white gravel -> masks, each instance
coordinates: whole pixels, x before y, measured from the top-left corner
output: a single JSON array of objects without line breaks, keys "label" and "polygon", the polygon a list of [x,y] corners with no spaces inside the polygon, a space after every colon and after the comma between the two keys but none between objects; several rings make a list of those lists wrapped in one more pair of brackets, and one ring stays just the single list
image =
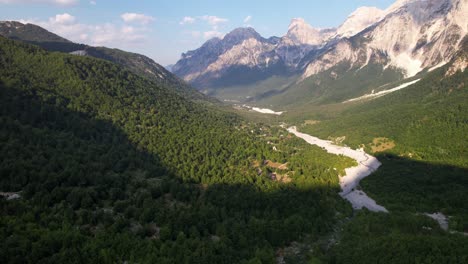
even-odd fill
[{"label": "white gravel", "polygon": [[402,84],[394,88],[386,90],[381,91],[376,93],[366,94],[362,96],[348,100],[343,102],[344,103],[362,100],[365,99],[377,98],[394,92],[405,88],[420,81],[420,79],[419,79],[406,83]]},{"label": "white gravel", "polygon": [[6,198],[6,200],[11,200],[20,199],[21,197],[20,193],[18,192],[0,192],[0,196]]},{"label": "white gravel", "polygon": [[245,104],[244,103],[241,107],[249,109],[253,111],[265,114],[281,115],[285,112],[277,112],[273,110],[266,108],[262,108],[249,106]]},{"label": "white gravel", "polygon": [[436,213],[428,214],[430,213],[425,213],[425,215],[433,219],[438,222],[440,226],[443,230],[448,231],[448,219],[445,215],[440,212]]},{"label": "white gravel", "polygon": [[303,139],[308,143],[324,148],[327,152],[338,155],[343,155],[351,158],[357,161],[358,166],[347,168],[345,170],[345,175],[340,178],[340,184],[342,191],[340,194],[343,198],[349,201],[355,209],[361,209],[364,207],[375,212],[388,212],[388,210],[382,206],[377,204],[374,200],[367,196],[363,190],[355,190],[361,179],[366,177],[376,170],[382,164],[374,157],[369,155],[362,150],[354,150],[348,147],[344,147],[335,145],[330,141],[317,138],[297,131],[296,127],[291,127],[287,130],[298,137]]},{"label": "white gravel", "polygon": [[276,112],[270,109],[264,108],[252,107],[252,110],[258,112],[265,114],[267,114],[280,115],[284,113],[282,112]]}]

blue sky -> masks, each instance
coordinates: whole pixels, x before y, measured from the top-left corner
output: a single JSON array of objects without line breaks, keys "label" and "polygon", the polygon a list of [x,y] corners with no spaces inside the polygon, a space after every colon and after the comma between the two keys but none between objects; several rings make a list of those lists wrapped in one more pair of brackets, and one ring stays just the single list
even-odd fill
[{"label": "blue sky", "polygon": [[222,36],[237,27],[252,26],[264,37],[284,35],[292,18],[301,17],[314,27],[321,28],[339,26],[352,11],[361,6],[375,6],[384,10],[396,0],[281,0],[241,0],[231,1],[209,0],[48,0],[0,0],[0,20],[19,20],[40,25],[51,31],[76,42],[113,47],[144,54],[164,65],[175,63],[183,52],[197,48],[210,37]]}]

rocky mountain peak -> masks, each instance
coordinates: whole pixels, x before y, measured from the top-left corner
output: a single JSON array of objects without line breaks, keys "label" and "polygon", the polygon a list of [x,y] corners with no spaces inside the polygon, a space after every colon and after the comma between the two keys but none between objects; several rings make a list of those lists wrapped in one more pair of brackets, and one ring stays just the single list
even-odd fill
[{"label": "rocky mountain peak", "polygon": [[410,13],[414,15],[416,19],[423,20],[431,19],[434,15],[443,14],[447,12],[452,6],[452,3],[466,1],[464,0],[398,0],[385,11],[386,15],[393,13],[397,13],[406,12]]},{"label": "rocky mountain peak", "polygon": [[213,39],[198,49],[184,54],[182,59],[175,65],[174,72],[186,80],[200,87],[209,85],[216,82],[218,86],[225,81],[236,79],[238,73],[255,75],[259,71],[267,77],[272,76],[281,71],[284,75],[302,73],[301,80],[315,74],[323,72],[337,65],[350,65],[348,70],[364,68],[368,65],[380,65],[385,70],[394,71],[407,77],[413,76],[423,70],[448,62],[459,47],[460,41],[466,36],[468,29],[466,18],[468,7],[468,0],[399,0],[384,11],[375,7],[362,7],[357,9],[336,29],[315,29],[302,18],[292,18],[286,34],[280,38],[276,37],[265,39],[252,28],[238,28],[229,33],[222,39]]},{"label": "rocky mountain peak", "polygon": [[381,10],[375,7],[360,7],[350,14],[343,24],[337,29],[337,35],[341,37],[350,37],[355,35],[378,21],[384,16],[385,12],[384,10]]},{"label": "rocky mountain peak", "polygon": [[243,27],[241,28],[237,28],[228,33],[223,39],[224,42],[232,44],[238,44],[244,41],[245,40],[251,39],[251,38],[259,40],[263,39],[260,34],[250,27]]},{"label": "rocky mountain peak", "polygon": [[202,46],[212,46],[218,44],[221,40],[221,39],[217,37],[214,37],[210,39],[205,42]]},{"label": "rocky mountain peak", "polygon": [[320,45],[323,40],[321,37],[320,30],[314,28],[310,25],[302,18],[293,18],[289,26],[288,31],[285,37],[290,40],[295,44]]},{"label": "rocky mountain peak", "polygon": [[303,28],[308,29],[313,28],[302,18],[292,18],[290,24],[288,28],[288,31],[290,31],[296,28]]},{"label": "rocky mountain peak", "polygon": [[[351,37],[351,42],[347,43],[342,40],[330,50],[308,65],[303,77],[307,77],[328,69],[339,63],[344,62],[350,63],[354,67],[362,68],[371,63],[380,63],[386,68],[390,67],[402,71],[405,77],[412,77],[425,69],[429,69],[438,65],[442,65],[451,60],[458,48],[461,41],[467,34],[467,28],[466,15],[468,11],[468,5],[466,0],[399,0],[382,13],[382,18],[378,18],[367,31],[362,31]],[[370,10],[363,9],[358,12],[359,16],[355,14],[350,16],[350,21],[357,17],[362,16]]]}]

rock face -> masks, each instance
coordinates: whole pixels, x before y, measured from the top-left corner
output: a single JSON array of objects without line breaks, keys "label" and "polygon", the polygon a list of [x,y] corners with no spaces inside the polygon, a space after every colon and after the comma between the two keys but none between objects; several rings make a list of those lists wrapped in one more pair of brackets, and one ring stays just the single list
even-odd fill
[{"label": "rock face", "polygon": [[383,64],[387,67],[394,67],[403,71],[406,77],[413,76],[425,68],[430,68],[436,65],[448,62],[457,51],[461,42],[467,33],[467,21],[463,14],[468,14],[467,1],[463,0],[402,0],[397,2],[385,11],[384,17],[367,29],[348,39],[342,39],[328,51],[324,52],[319,58],[309,63],[304,72],[302,79],[328,69],[334,65],[345,61],[354,66],[363,67],[371,62]]},{"label": "rock face", "polygon": [[334,34],[335,30],[333,29],[318,29],[314,28],[308,24],[301,18],[294,18],[291,22],[286,35],[280,39],[280,41],[275,48],[275,53],[282,59],[285,64],[291,71],[295,70],[303,58],[310,52],[321,48],[326,45]]},{"label": "rock face", "polygon": [[345,63],[349,70],[362,68],[370,64],[378,64],[386,68],[391,67],[401,72],[407,77],[413,76],[422,70],[450,61],[467,33],[468,0],[398,0],[385,11],[374,7],[361,7],[354,12],[337,29],[316,29],[309,25],[301,17],[292,20],[287,33],[282,37],[262,38],[253,28],[240,28],[231,32],[221,39],[217,38],[208,41],[199,49],[185,53],[172,69],[174,73],[199,88],[218,87],[250,83],[276,75],[284,75],[297,74],[301,75],[299,81],[315,74],[323,72],[337,65]]},{"label": "rock face", "polygon": [[[209,86],[214,85],[218,79],[229,79],[232,75],[236,76],[243,73],[249,76],[261,75],[261,72],[267,69],[274,71],[275,68],[283,70],[283,64],[280,58],[274,54],[274,49],[278,41],[277,38],[266,39],[262,37],[252,28],[238,28],[226,35],[223,39],[215,38],[208,41],[204,44],[199,49],[182,54],[182,58],[173,66],[172,72],[194,85],[198,87]],[[237,80],[242,82],[242,79]]]},{"label": "rock face", "polygon": [[375,7],[360,7],[350,15],[348,17],[344,23],[337,28],[336,33],[336,37],[342,38],[344,37],[348,38],[353,36],[375,23],[382,19],[385,13],[386,12]]}]

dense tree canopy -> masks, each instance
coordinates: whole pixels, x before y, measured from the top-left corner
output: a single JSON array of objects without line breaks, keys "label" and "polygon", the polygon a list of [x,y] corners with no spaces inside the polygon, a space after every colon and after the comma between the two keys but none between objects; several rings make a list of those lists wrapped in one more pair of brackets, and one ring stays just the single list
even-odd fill
[{"label": "dense tree canopy", "polygon": [[[467,261],[467,253],[468,239],[457,232],[468,232],[468,92],[466,85],[468,81],[468,71],[458,72],[449,77],[446,73],[451,64],[449,64],[428,74],[417,83],[402,90],[371,101],[357,103],[337,116],[304,127],[303,131],[325,138],[336,138],[345,136],[343,143],[356,147],[365,147],[366,151],[373,152],[383,164],[377,172],[361,182],[362,188],[373,198],[388,209],[392,213],[387,217],[363,213],[346,225],[341,242],[336,247],[333,260],[337,263],[462,263]],[[435,222],[420,214],[441,212],[449,217],[449,229],[456,234],[439,233],[440,228],[432,226]],[[459,56],[466,56],[466,48]]]},{"label": "dense tree canopy", "polygon": [[349,159],[328,154],[319,148],[310,146],[288,135],[284,129],[248,122],[211,104],[190,100],[168,87],[137,75],[117,65],[101,60],[58,53],[49,53],[36,47],[5,39],[0,37],[0,172],[0,192],[20,192],[21,199],[12,200],[0,199],[0,240],[0,262],[5,263],[45,262],[112,263],[125,261],[144,263],[273,263],[277,249],[306,235],[320,236],[330,230],[337,217],[336,212],[349,213],[351,207],[338,197],[338,174],[354,163]]}]

